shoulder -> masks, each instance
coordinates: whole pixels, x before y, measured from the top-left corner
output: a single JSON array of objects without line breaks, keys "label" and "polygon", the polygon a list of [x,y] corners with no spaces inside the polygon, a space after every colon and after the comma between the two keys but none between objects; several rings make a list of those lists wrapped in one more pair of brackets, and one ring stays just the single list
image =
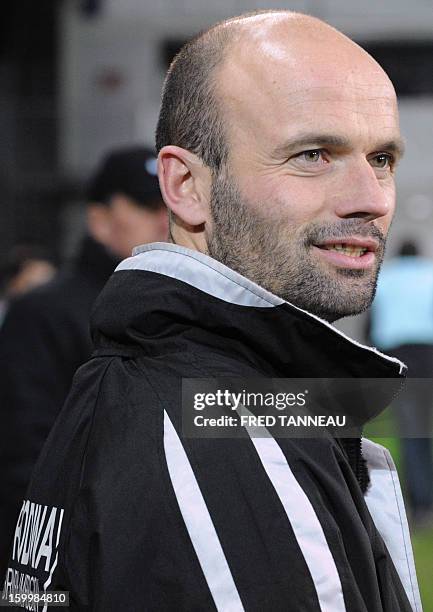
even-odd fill
[{"label": "shoulder", "polygon": [[387,448],[366,438],[362,438],[362,454],[367,463],[369,470],[379,470],[396,471],[395,465],[390,452]]},{"label": "shoulder", "polygon": [[152,383],[152,373],[137,367],[136,359],[120,356],[92,358],[78,370],[73,383],[72,390],[75,394],[77,404],[83,404],[82,394],[84,389],[91,387],[93,409],[92,424],[89,436],[89,451],[99,453],[120,453],[125,458],[129,453],[132,458],[134,453],[144,450],[144,440],[155,439],[162,423],[162,402]]}]

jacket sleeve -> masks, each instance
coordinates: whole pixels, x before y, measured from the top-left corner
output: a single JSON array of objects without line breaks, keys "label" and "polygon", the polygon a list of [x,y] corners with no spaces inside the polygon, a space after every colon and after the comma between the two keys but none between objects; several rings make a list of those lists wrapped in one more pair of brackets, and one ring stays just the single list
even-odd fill
[{"label": "jacket sleeve", "polygon": [[[100,386],[109,365],[108,360],[92,359],[76,373],[70,394],[46,441],[37,461],[28,487],[20,503],[9,551],[7,567],[4,576],[2,597],[6,598],[13,593],[30,590],[40,593],[47,590],[72,591],[68,569],[70,569],[76,584],[76,573],[85,581],[92,564],[92,557],[84,553],[81,559],[74,559],[70,567],[66,560],[69,555],[68,544],[72,519],[76,514],[81,516],[81,505],[86,498],[87,491],[80,495],[82,478],[85,473],[88,449],[93,444],[99,445],[97,440],[90,441]],[[76,602],[87,602],[87,589],[71,593],[72,609],[77,609]],[[91,528],[86,524],[80,538],[92,547]],[[86,609],[85,604],[78,609]]]},{"label": "jacket sleeve", "polygon": [[[114,360],[101,384],[89,439],[86,448],[80,484],[68,526],[62,560],[74,604],[79,609],[88,609],[94,612],[125,610],[137,611],[147,609],[143,601],[143,587],[156,565],[157,532],[162,512],[159,494],[162,486],[158,447],[162,440],[158,433],[156,401],[150,388],[133,380],[127,372],[129,366],[120,360]],[[137,571],[144,578],[137,580]]]},{"label": "jacket sleeve", "polygon": [[4,569],[14,526],[19,512],[19,508],[34,465],[45,440],[63,403],[69,389],[75,368],[79,365],[81,355],[77,355],[77,343],[75,331],[67,328],[61,329],[64,324],[52,309],[46,311],[46,305],[29,294],[11,305],[0,332],[0,418],[2,437],[0,447],[0,523],[2,527],[0,537],[0,570]]},{"label": "jacket sleeve", "polygon": [[[157,447],[163,439],[158,435],[155,420],[156,410],[152,391],[143,385],[132,390],[123,359],[94,358],[85,364],[77,373],[69,396],[55,424],[39,457],[24,499],[14,535],[4,586],[5,594],[13,592],[16,584],[37,581],[39,591],[68,591],[70,595],[70,610],[102,611],[127,610],[133,612],[149,608],[143,602],[143,583],[155,570],[157,544],[160,538],[158,530],[167,524],[160,504],[161,474]],[[148,586],[145,590],[146,597],[151,598]],[[144,578],[137,581],[137,571]]]}]

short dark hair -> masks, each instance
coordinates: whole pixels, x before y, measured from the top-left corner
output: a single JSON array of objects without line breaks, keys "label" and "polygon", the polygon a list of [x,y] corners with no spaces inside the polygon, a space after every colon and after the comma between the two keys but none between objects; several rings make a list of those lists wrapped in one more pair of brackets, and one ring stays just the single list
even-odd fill
[{"label": "short dark hair", "polygon": [[171,144],[181,147],[197,155],[212,171],[217,172],[225,162],[228,154],[223,122],[220,111],[220,104],[215,93],[215,84],[214,79],[215,69],[222,61],[230,36],[228,29],[218,25],[205,32],[200,34],[184,45],[174,59],[168,71],[163,88],[161,106],[156,131],[156,148],[158,153],[162,147]]}]

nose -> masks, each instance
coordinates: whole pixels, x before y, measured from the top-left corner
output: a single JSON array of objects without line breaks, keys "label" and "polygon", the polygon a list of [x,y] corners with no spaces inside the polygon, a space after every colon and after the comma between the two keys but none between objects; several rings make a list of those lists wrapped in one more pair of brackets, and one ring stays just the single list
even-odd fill
[{"label": "nose", "polygon": [[394,184],[390,184],[390,180],[378,178],[373,168],[367,160],[354,162],[351,166],[344,178],[344,182],[339,195],[336,199],[337,203],[335,213],[342,218],[361,218],[366,221],[370,221],[387,215],[393,212],[395,195]]}]

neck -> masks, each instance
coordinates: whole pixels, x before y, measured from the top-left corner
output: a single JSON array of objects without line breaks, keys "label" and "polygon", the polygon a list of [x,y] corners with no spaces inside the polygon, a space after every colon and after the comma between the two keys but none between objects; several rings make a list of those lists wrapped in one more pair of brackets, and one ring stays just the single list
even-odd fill
[{"label": "neck", "polygon": [[203,253],[207,253],[208,251],[204,228],[189,228],[178,225],[177,223],[171,220],[169,231],[169,243],[175,244],[181,246]]}]

